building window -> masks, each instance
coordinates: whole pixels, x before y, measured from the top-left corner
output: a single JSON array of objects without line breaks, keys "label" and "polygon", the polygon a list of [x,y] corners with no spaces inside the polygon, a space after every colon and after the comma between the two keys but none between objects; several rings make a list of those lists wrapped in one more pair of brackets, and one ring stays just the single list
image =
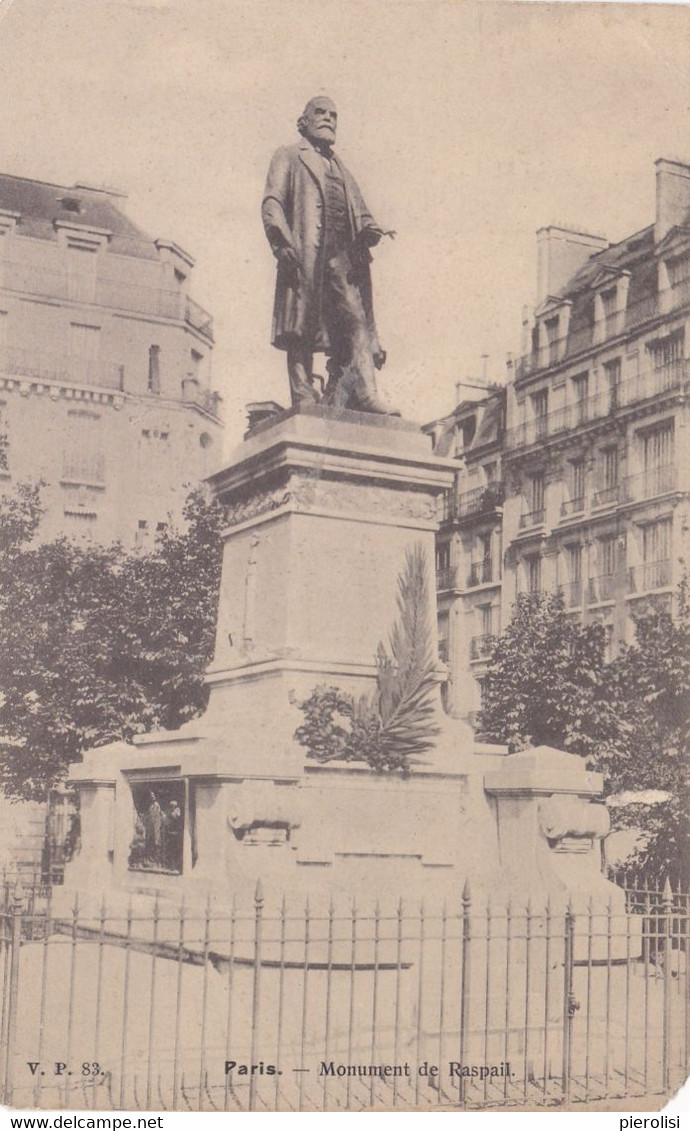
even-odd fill
[{"label": "building window", "polygon": [[538,439],[545,437],[547,433],[548,401],[548,389],[543,389],[531,396],[532,407],[535,430],[535,438]]},{"label": "building window", "polygon": [[566,557],[568,578],[566,588],[566,607],[571,608],[578,608],[582,602],[582,548],[580,544],[574,544],[566,547]]},{"label": "building window", "polygon": [[72,378],[81,384],[98,384],[99,370],[100,328],[92,325],[73,323],[70,326],[70,368]]},{"label": "building window", "polygon": [[200,381],[201,375],[201,369],[204,355],[193,349],[190,351],[191,369],[190,376],[194,378],[196,381]]},{"label": "building window", "polygon": [[635,579],[634,589],[651,590],[671,585],[671,537],[672,533],[671,518],[645,525],[642,530],[642,538],[643,563],[640,577]]},{"label": "building window", "polygon": [[436,550],[436,570],[439,572],[446,570],[450,567],[450,543],[441,543]]},{"label": "building window", "polygon": [[62,480],[70,483],[85,484],[102,487],[105,483],[105,456],[103,446],[102,422],[98,414],[83,410],[71,410],[68,414],[68,437],[66,446],[63,452],[63,463]]},{"label": "building window", "polygon": [[588,399],[588,375],[585,373],[574,377],[572,381],[575,412],[574,424],[578,425],[584,423],[587,419]]},{"label": "building window", "polygon": [[538,472],[531,477],[529,482],[528,509],[522,516],[520,524],[522,528],[543,523],[545,518],[545,478],[543,472]]},{"label": "building window", "polygon": [[617,311],[617,285],[601,292],[601,297],[604,325],[607,333],[611,333],[615,332],[615,328],[614,324]]},{"label": "building window", "polygon": [[139,520],[137,526],[135,537],[135,546],[142,547],[148,544],[149,532],[147,520]]},{"label": "building window", "polygon": [[570,462],[570,486],[571,498],[567,513],[579,513],[584,509],[585,503],[585,480],[586,474],[584,457],[578,457]]},{"label": "building window", "polygon": [[154,394],[160,394],[160,348],[157,344],[149,346],[148,369],[148,391]]},{"label": "building window", "polygon": [[68,282],[68,300],[75,302],[93,303],[95,299],[97,260],[97,253],[95,249],[72,246],[68,246],[67,250]]},{"label": "building window", "polygon": [[647,344],[647,350],[654,370],[674,368],[684,358],[684,331],[680,330]]},{"label": "building window", "polygon": [[619,491],[619,460],[617,447],[613,446],[602,450],[601,455],[601,477],[599,481],[600,485],[594,495],[593,502],[594,506],[606,505],[618,501]]},{"label": "building window", "polygon": [[670,420],[642,435],[644,475],[653,475],[662,469],[668,468],[673,464],[674,454],[674,421]]},{"label": "building window", "polygon": [[548,364],[554,364],[559,360],[558,356],[560,343],[559,338],[559,331],[560,317],[556,315],[545,320],[544,324],[546,333],[548,353]]},{"label": "building window", "polygon": [[619,399],[619,390],[621,379],[621,360],[617,358],[604,363],[603,368],[608,398],[608,411],[613,411],[618,407]]},{"label": "building window", "polygon": [[668,261],[666,265],[670,287],[674,287],[690,278],[690,255],[687,254],[672,260]]},{"label": "building window", "polygon": [[535,594],[541,592],[541,558],[539,554],[534,554],[527,557],[525,561],[526,569],[527,590],[531,594]]}]

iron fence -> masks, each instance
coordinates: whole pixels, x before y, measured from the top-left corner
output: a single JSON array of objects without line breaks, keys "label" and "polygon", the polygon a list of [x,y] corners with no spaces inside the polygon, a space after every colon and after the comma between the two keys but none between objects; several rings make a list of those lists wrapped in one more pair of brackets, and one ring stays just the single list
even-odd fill
[{"label": "iron fence", "polygon": [[20,1107],[170,1110],[326,1110],[531,1108],[665,1093],[685,1079],[690,1037],[687,975],[688,899],[679,893],[629,890],[626,904],[534,905],[528,901],[500,907],[466,885],[459,898],[437,906],[402,902],[369,906],[289,900],[273,905],[258,886],[253,900],[178,907],[138,892],[125,903],[67,904],[65,891],[21,888],[6,882],[0,916],[0,976],[3,988],[0,1022],[0,1100]]}]

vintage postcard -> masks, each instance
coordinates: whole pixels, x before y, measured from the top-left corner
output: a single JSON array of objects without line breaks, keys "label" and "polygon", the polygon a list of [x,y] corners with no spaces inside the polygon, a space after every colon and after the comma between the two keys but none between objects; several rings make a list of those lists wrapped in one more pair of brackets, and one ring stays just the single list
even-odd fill
[{"label": "vintage postcard", "polygon": [[0,981],[0,1100],[7,1108],[105,1112],[520,1111],[659,1110],[685,1082],[690,1048],[688,768],[690,649],[688,404],[690,315],[690,7],[665,5],[412,0],[62,0],[0,1],[0,71],[8,95],[0,127]]}]

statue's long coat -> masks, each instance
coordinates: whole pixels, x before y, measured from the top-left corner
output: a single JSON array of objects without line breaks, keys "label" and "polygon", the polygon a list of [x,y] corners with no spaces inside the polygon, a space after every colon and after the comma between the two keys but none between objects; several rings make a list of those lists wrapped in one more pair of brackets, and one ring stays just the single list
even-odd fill
[{"label": "statue's long coat", "polygon": [[[323,316],[325,177],[325,163],[309,142],[304,139],[295,145],[280,148],[274,155],[269,169],[262,207],[262,217],[267,237],[275,255],[286,245],[292,245],[299,255],[302,271],[297,283],[283,264],[278,264],[271,343],[279,349],[287,349],[294,337],[306,339],[315,351],[328,351],[330,344]],[[354,179],[339,159],[334,156],[343,176],[348,205],[352,241],[364,229],[378,227],[370,214]],[[360,290],[371,336],[373,355],[380,350],[374,322],[369,264],[371,258],[365,247],[356,258],[355,281]]]}]

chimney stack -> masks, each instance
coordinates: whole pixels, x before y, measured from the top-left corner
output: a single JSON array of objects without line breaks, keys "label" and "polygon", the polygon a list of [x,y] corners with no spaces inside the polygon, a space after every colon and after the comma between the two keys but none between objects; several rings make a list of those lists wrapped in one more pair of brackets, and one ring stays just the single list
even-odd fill
[{"label": "chimney stack", "polygon": [[690,166],[673,160],[660,158],[655,162],[656,174],[656,214],[654,238],[657,245],[671,229],[686,222],[690,211]]},{"label": "chimney stack", "polygon": [[557,226],[549,226],[537,230],[537,306],[541,305],[549,295],[556,295],[593,254],[608,247],[608,242],[605,238]]}]

